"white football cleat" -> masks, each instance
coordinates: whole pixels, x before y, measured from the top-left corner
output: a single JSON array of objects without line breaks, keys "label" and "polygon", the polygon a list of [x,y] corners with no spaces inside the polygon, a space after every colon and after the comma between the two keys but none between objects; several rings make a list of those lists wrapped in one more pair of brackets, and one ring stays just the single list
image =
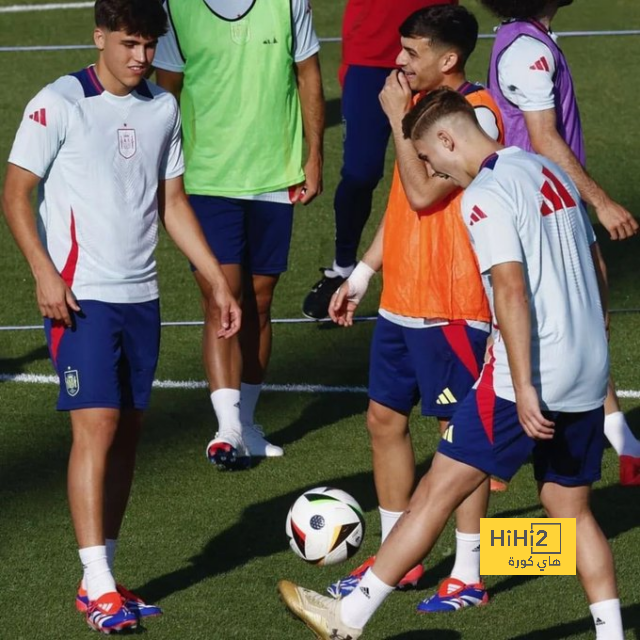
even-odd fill
[{"label": "white football cleat", "polygon": [[256,424],[249,425],[243,423],[242,430],[242,436],[251,456],[258,457],[280,457],[284,455],[283,448],[268,442],[264,436],[264,432],[261,426]]},{"label": "white football cleat", "polygon": [[241,435],[231,432],[223,434],[219,432],[215,434],[215,437],[207,444],[206,453],[208,460],[222,470],[238,470],[250,468],[251,460],[250,453]]}]

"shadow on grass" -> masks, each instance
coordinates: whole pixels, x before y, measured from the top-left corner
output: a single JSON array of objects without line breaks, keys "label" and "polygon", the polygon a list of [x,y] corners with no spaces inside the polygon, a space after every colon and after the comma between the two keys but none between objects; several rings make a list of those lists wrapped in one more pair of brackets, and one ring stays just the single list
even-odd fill
[{"label": "shadow on grass", "polygon": [[326,128],[340,125],[342,123],[341,102],[340,98],[334,98],[327,101],[325,107],[325,124]]},{"label": "shadow on grass", "polygon": [[[512,640],[562,640],[577,634],[581,634],[593,632],[593,621],[591,617],[586,617],[578,620],[554,626],[549,628],[541,629],[512,637]],[[634,604],[622,608],[622,616],[624,629],[627,631],[634,631],[637,637],[640,630],[640,604]]]},{"label": "shadow on grass", "polygon": [[43,345],[33,349],[27,353],[15,358],[4,358],[0,359],[0,372],[7,374],[17,374],[24,373],[27,366],[35,362],[49,359],[49,351],[47,345]]}]

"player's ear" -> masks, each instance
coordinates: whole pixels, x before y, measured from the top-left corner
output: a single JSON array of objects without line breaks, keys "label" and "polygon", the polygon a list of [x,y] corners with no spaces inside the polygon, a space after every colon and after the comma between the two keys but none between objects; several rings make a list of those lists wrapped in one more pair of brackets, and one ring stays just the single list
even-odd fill
[{"label": "player's ear", "polygon": [[105,49],[106,34],[104,30],[98,27],[94,29],[93,35],[95,46],[101,51]]},{"label": "player's ear", "polygon": [[436,134],[438,139],[444,148],[450,151],[452,151],[454,147],[454,143],[453,139],[448,131],[444,129],[439,129]]},{"label": "player's ear", "polygon": [[446,52],[443,56],[441,62],[441,70],[444,74],[450,72],[456,68],[458,64],[459,60],[459,56],[457,52],[452,50]]}]

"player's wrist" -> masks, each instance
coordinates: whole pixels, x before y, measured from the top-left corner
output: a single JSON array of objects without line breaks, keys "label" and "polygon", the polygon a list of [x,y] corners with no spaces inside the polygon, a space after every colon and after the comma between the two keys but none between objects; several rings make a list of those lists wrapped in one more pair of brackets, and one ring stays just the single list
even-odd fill
[{"label": "player's wrist", "polygon": [[368,288],[369,283],[371,279],[376,273],[376,271],[363,261],[359,261],[347,281],[349,288],[349,292],[348,296],[351,301],[358,302],[363,298]]}]

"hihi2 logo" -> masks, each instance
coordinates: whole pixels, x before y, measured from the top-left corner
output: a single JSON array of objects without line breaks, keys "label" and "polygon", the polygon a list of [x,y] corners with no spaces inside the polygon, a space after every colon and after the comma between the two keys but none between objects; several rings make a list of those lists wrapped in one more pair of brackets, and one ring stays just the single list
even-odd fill
[{"label": "hihi2 logo", "polygon": [[543,519],[505,518],[482,518],[481,523],[480,571],[482,575],[576,575],[576,523],[574,518]]}]

